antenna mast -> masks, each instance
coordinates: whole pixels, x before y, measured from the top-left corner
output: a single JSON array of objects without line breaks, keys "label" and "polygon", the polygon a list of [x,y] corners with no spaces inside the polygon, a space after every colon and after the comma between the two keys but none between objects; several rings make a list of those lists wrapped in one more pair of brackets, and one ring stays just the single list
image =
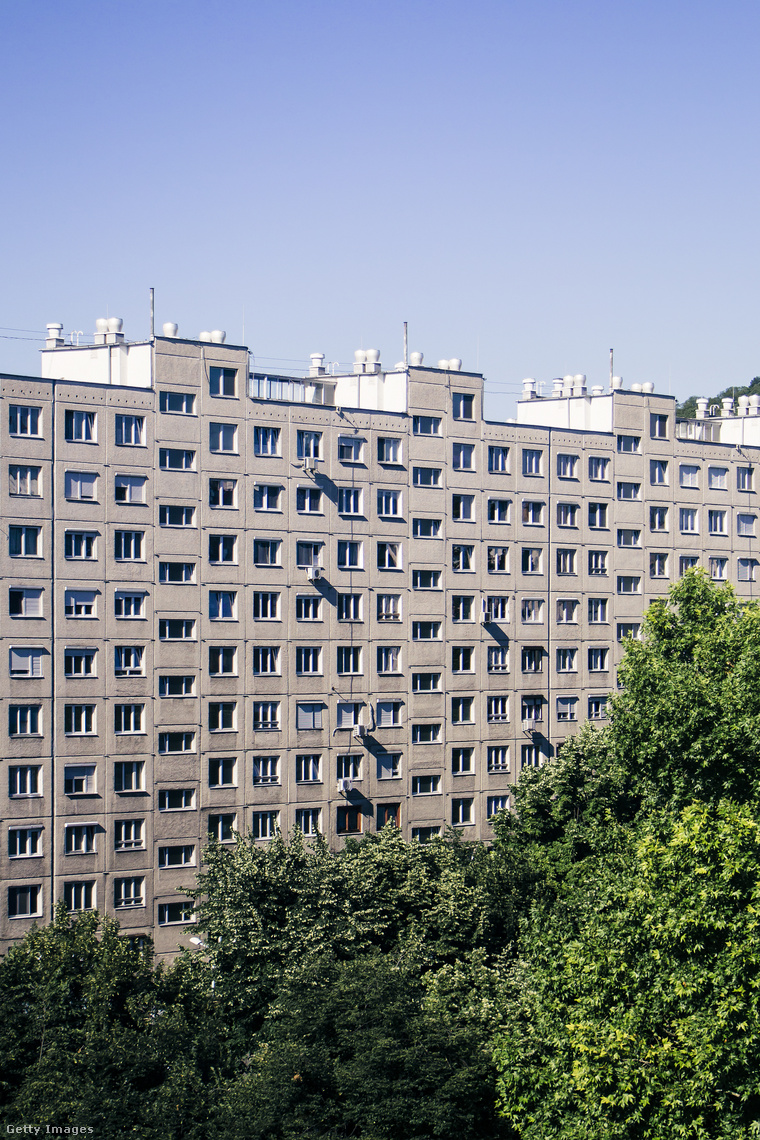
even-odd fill
[{"label": "antenna mast", "polygon": [[408,324],[405,320],[403,324],[404,332],[403,338],[404,352],[404,356],[403,356],[405,368],[408,368]]}]

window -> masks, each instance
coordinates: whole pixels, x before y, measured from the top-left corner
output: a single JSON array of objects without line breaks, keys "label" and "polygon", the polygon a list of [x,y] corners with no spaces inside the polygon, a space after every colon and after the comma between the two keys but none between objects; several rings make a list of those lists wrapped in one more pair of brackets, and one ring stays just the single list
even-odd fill
[{"label": "window", "polygon": [[[209,647],[209,672],[211,676],[236,675],[237,671],[236,662],[236,648],[233,646],[212,646]],[[187,695],[186,694],[173,694],[171,695]]]},{"label": "window", "polygon": [[543,698],[540,696],[527,696],[522,698],[521,705],[521,720],[524,722],[534,723],[543,721]]},{"label": "window", "polygon": [[147,477],[143,476],[115,475],[114,494],[115,502],[129,504],[144,503],[146,495]]},{"label": "window", "polygon": [[593,529],[607,529],[607,517],[608,503],[589,502],[589,527]]},{"label": "window", "polygon": [[441,418],[422,415],[413,415],[413,434],[418,435],[440,435],[441,429]]},{"label": "window", "polygon": [[236,561],[236,535],[215,535],[213,534],[209,536],[209,562],[212,564],[221,564],[225,563],[234,564]]},{"label": "window", "polygon": [[269,755],[265,756],[253,756],[253,782],[254,786],[272,785],[279,785],[280,781],[279,774],[279,757],[275,755]]},{"label": "window", "polygon": [[9,430],[11,435],[18,436],[41,437],[41,418],[42,409],[37,407],[9,405]]},{"label": "window", "polygon": [[66,826],[64,834],[64,851],[66,855],[87,854],[96,852],[96,826],[92,824]]},{"label": "window", "polygon": [[338,834],[354,834],[361,833],[363,820],[361,810],[357,807],[346,806],[337,808],[336,827]]},{"label": "window", "polygon": [[452,498],[452,518],[457,521],[475,521],[475,497],[472,495],[454,494]]},{"label": "window", "polygon": [[159,525],[163,527],[182,527],[186,528],[195,526],[195,508],[190,506],[176,505],[168,505],[164,504],[159,507]]},{"label": "window", "polygon": [[41,767],[36,765],[11,765],[8,770],[9,778],[9,797],[13,798],[41,796],[42,790]]},{"label": "window", "polygon": [[412,827],[412,840],[422,843],[429,843],[435,838],[441,835],[441,826],[430,825],[432,826],[424,826]]},{"label": "window", "polygon": [[8,887],[8,918],[26,918],[42,915],[42,886],[34,884]]},{"label": "window", "polygon": [[727,573],[728,559],[724,557],[715,557],[709,559],[709,569],[711,580],[722,581],[727,579]]},{"label": "window", "polygon": [[440,640],[442,623],[439,621],[412,621],[412,640]]},{"label": "window", "polygon": [[571,527],[575,528],[578,524],[577,519],[579,509],[577,504],[565,503],[559,503],[557,506],[557,524],[561,527]]},{"label": "window", "polygon": [[485,703],[485,713],[489,724],[506,724],[509,717],[509,697],[489,697],[487,703]]},{"label": "window", "polygon": [[209,426],[209,443],[210,451],[214,453],[237,453],[237,425],[229,423],[219,423],[211,422]]},{"label": "window", "polygon": [[[161,926],[187,924],[193,921],[193,904],[188,901],[177,901],[179,902],[159,903],[158,908],[158,925]],[[211,815],[209,818],[209,824],[211,824]]]},{"label": "window", "polygon": [[253,646],[252,651],[253,675],[279,674],[279,646],[268,646]]},{"label": "window", "polygon": [[117,530],[114,537],[115,539],[114,556],[117,561],[138,561],[143,560],[143,545],[144,531],[125,531]]},{"label": "window", "polygon": [[236,620],[237,616],[237,593],[234,591],[209,591],[209,619],[213,621]]},{"label": "window", "polygon": [[440,486],[441,476],[441,469],[433,467],[413,467],[413,485],[420,487],[435,487]]},{"label": "window", "polygon": [[[338,754],[336,764],[336,773],[337,779],[349,779],[357,781],[362,780],[362,754]],[[398,767],[400,760],[400,754],[386,754],[379,754],[378,760],[385,759],[395,761],[395,768],[394,777],[399,776]],[[383,778],[380,774],[380,768],[378,763],[378,778]]]},{"label": "window", "polygon": [[316,783],[321,782],[321,754],[297,754],[295,759],[296,763],[296,783]]},{"label": "window", "polygon": [[632,482],[620,481],[617,484],[617,499],[623,501],[638,500],[640,497],[640,490],[641,484]]},{"label": "window", "polygon": [[43,677],[42,659],[45,651],[41,648],[11,647],[9,653],[9,669],[11,677],[21,678]]},{"label": "window", "polygon": [[578,455],[560,454],[557,457],[557,472],[558,478],[567,479],[577,479]]},{"label": "window", "polygon": [[228,701],[224,702],[210,702],[208,726],[210,732],[222,732],[235,731],[237,727],[236,720],[237,706],[235,701]]},{"label": "window", "polygon": [[41,527],[35,526],[12,526],[8,526],[9,546],[9,557],[42,557]]},{"label": "window", "polygon": [[377,670],[379,674],[395,674],[401,671],[401,646],[377,646]]},{"label": "window", "polygon": [[510,771],[509,747],[505,745],[489,747],[487,751],[487,769],[489,773],[502,773]]},{"label": "window", "polygon": [[[338,568],[344,570],[361,569],[363,564],[363,545],[360,541],[338,540],[337,559]],[[299,543],[298,547],[308,545]]]},{"label": "window", "polygon": [[188,415],[194,415],[195,411],[195,396],[189,393],[174,391],[161,390],[159,394],[159,408],[162,413],[166,413]]},{"label": "window", "polygon": [[401,439],[392,437],[378,437],[377,444],[377,452],[378,462],[384,464],[399,464],[401,461]]},{"label": "window", "polygon": [[577,623],[578,601],[574,599],[559,599],[557,602],[557,622],[560,624]]},{"label": "window", "polygon": [[699,528],[698,524],[699,520],[698,510],[695,508],[680,508],[679,513],[679,523],[681,533],[698,533]]},{"label": "window", "polygon": [[469,673],[474,672],[474,647],[470,646],[452,646],[452,671],[455,673]]},{"label": "window", "polygon": [[452,466],[453,470],[460,470],[475,471],[475,466],[474,455],[475,449],[474,444],[453,443]]},{"label": "window", "polygon": [[64,558],[74,560],[96,560],[96,534],[92,532],[76,531],[66,531],[64,535]]},{"label": "window", "polygon": [[509,467],[509,448],[505,446],[490,445],[488,449],[488,469],[490,473],[508,473]]},{"label": "window", "polygon": [[590,672],[601,672],[607,670],[608,649],[601,647],[591,647],[588,651],[588,668]]},{"label": "window", "polygon": [[473,420],[474,416],[474,394],[459,392],[454,392],[452,395],[452,412],[454,420]]},{"label": "window", "polygon": [[141,592],[134,593],[125,591],[117,591],[114,596],[114,614],[117,618],[128,619],[140,619],[144,617],[145,594]]},{"label": "window", "polygon": [[[65,471],[65,495],[68,500],[94,501],[96,497],[97,479],[97,473],[90,473]],[[40,468],[30,469],[18,469],[19,470],[32,470],[39,472]]]},{"label": "window", "polygon": [[487,667],[489,673],[502,673],[509,672],[509,650],[507,646],[502,645],[488,647]]},{"label": "window", "polygon": [[[209,505],[213,508],[236,508],[236,495],[237,481],[233,479],[227,479],[211,478],[209,482]],[[254,491],[254,509],[276,509],[276,505],[270,508],[260,507],[256,505],[256,496],[260,488],[256,487]],[[278,499],[280,488],[276,487],[267,490],[276,492],[275,498]]]},{"label": "window", "polygon": [[127,877],[125,878],[115,878],[114,883],[114,909],[124,909],[144,906],[144,877]]},{"label": "window", "polygon": [[474,597],[470,595],[453,595],[451,599],[451,609],[452,621],[458,623],[468,623],[474,621]]},{"label": "window", "polygon": [[302,834],[306,837],[314,837],[320,832],[321,824],[321,809],[317,808],[309,808],[305,809],[296,809],[295,818],[295,826],[301,830]]},{"label": "window", "polygon": [[622,548],[631,547],[636,547],[640,546],[641,533],[639,529],[620,528],[617,532],[617,545]]},{"label": "window", "polygon": [[606,715],[607,697],[590,697],[588,703],[588,718],[592,720],[606,719]]},{"label": "window", "polygon": [[158,797],[158,805],[159,811],[183,811],[195,809],[195,791],[191,788],[173,788],[159,790]]},{"label": "window", "polygon": [[470,775],[474,773],[474,749],[469,747],[458,747],[452,749],[452,775]]},{"label": "window", "polygon": [[737,469],[737,491],[751,492],[753,489],[753,467],[738,466]]},{"label": "window", "polygon": [[350,437],[339,437],[338,442],[338,458],[340,462],[347,463],[360,463],[362,460],[362,449],[364,441],[362,439]]},{"label": "window", "polygon": [[577,649],[568,647],[559,647],[556,652],[556,664],[557,672],[577,672]]},{"label": "window", "polygon": [[679,574],[682,578],[687,571],[697,568],[699,560],[697,556],[681,556],[679,559]]},{"label": "window", "polygon": [[539,673],[543,671],[543,663],[544,651],[542,647],[538,646],[524,646],[521,652],[521,668],[523,673]]},{"label": "window", "polygon": [[588,619],[590,624],[603,624],[607,622],[607,599],[601,598],[590,598],[588,601]]},{"label": "window", "polygon": [[474,817],[473,806],[474,802],[472,798],[454,798],[452,801],[452,826],[462,826],[474,824]]},{"label": "window", "polygon": [[380,517],[397,517],[401,515],[401,492],[393,490],[379,490],[377,494],[377,512]]},{"label": "window", "polygon": [[170,675],[159,675],[159,697],[180,698],[193,696],[195,691],[195,675],[180,675],[170,674]]},{"label": "window", "polygon": [[41,705],[9,705],[8,711],[9,717],[8,723],[10,736],[34,736],[42,734],[42,710]]},{"label": "window", "polygon": [[8,854],[10,858],[26,858],[42,856],[42,827],[32,828],[13,828],[8,831]]},{"label": "window", "polygon": [[115,417],[115,441],[118,446],[143,446],[145,442],[145,417],[135,415],[117,415]]},{"label": "window", "polygon": [[92,735],[96,734],[95,723],[95,704],[65,704],[64,709],[64,731],[66,735]]},{"label": "window", "polygon": [[96,790],[96,766],[92,764],[83,764],[81,765],[65,765],[64,770],[64,794],[70,796],[95,794]]},{"label": "window", "polygon": [[236,396],[236,388],[237,370],[235,369],[216,366],[209,367],[209,391],[211,396],[220,397],[232,397]]},{"label": "window", "polygon": [[420,570],[412,571],[412,588],[416,590],[437,590],[441,588],[441,571],[435,570]]},{"label": "window", "polygon": [[578,698],[574,697],[558,697],[556,705],[556,715],[558,721],[573,721],[577,720],[577,710]]},{"label": "window", "polygon": [[510,500],[489,498],[487,504],[487,511],[488,521],[497,524],[507,524],[510,520],[509,518]]},{"label": "window", "polygon": [[253,839],[258,840],[271,840],[275,838],[279,829],[279,811],[273,810],[268,811],[254,811],[252,814],[252,827],[251,834]]},{"label": "window", "polygon": [[260,592],[258,591],[253,593],[253,620],[269,621],[278,620],[279,614],[279,604],[280,594],[277,592]]},{"label": "window", "polygon": [[440,741],[441,737],[441,725],[438,723],[430,724],[418,724],[412,725],[412,730],[411,741],[413,745],[418,745],[436,743]]},{"label": "window", "polygon": [[693,465],[681,464],[679,468],[679,479],[681,488],[697,488],[699,484],[699,466]]},{"label": "window", "polygon": [[576,568],[576,551],[572,549],[559,548],[556,553],[557,560],[556,565],[558,575],[574,575],[577,573]]},{"label": "window", "polygon": [[295,661],[295,671],[297,675],[321,674],[322,670],[321,659],[322,651],[320,646],[296,646]]},{"label": "window", "polygon": [[436,519],[414,518],[412,521],[412,534],[413,538],[424,538],[437,539],[441,537],[440,533],[441,529],[441,519]]},{"label": "window", "polygon": [[[280,703],[276,701],[253,701],[253,731],[278,731],[280,727]],[[301,727],[297,716],[296,728]],[[304,706],[297,705],[297,713]]]},{"label": "window", "polygon": [[650,552],[649,568],[650,578],[668,578],[668,555],[664,552]]},{"label": "window", "polygon": [[622,642],[629,637],[638,639],[641,627],[640,623],[632,622],[617,623],[617,641]]},{"label": "window", "polygon": [[96,653],[95,649],[67,648],[64,651],[64,676],[71,678],[93,677],[97,675],[95,666],[96,660]]},{"label": "window", "polygon": [[280,441],[280,428],[264,426],[256,426],[254,429],[254,455],[261,457],[273,457],[279,455]]},{"label": "window", "polygon": [[158,734],[158,751],[162,754],[195,753],[195,733],[191,731],[165,731]]},{"label": "window", "polygon": [[487,815],[489,819],[502,811],[509,810],[510,804],[510,796],[505,794],[505,795],[487,797]]},{"label": "window", "polygon": [[338,487],[338,513],[349,515],[362,515],[362,492],[360,488],[352,487]]},{"label": "window", "polygon": [[524,575],[533,574],[542,574],[541,561],[541,552],[540,548],[522,548],[522,572]]},{"label": "window", "polygon": [[667,461],[659,460],[650,460],[650,483],[653,485],[666,485],[668,481],[668,465]]},{"label": "window", "polygon": [[278,540],[262,539],[254,539],[253,548],[253,552],[254,564],[258,566],[275,566],[280,564],[280,554],[281,542]]},{"label": "window", "polygon": [[523,501],[522,506],[522,518],[523,524],[534,526],[543,525],[543,519],[544,503],[540,501]]},{"label": "window", "polygon": [[[43,591],[38,589],[10,588],[9,593],[9,616],[16,618],[34,618],[43,616],[43,608],[42,603]],[[67,591],[65,597],[65,610],[66,616],[75,616],[69,612],[70,599],[74,597],[73,592]],[[94,610],[94,593],[88,592],[88,596],[93,599],[92,605]]]},{"label": "window", "polygon": [[640,452],[641,439],[639,436],[622,434],[617,436],[617,449],[619,453],[636,453]]},{"label": "window", "polygon": [[[382,622],[395,621],[400,621],[401,617],[401,595],[391,594],[377,594],[377,620]],[[340,597],[360,597],[357,595],[339,595],[339,608],[340,608]]]},{"label": "window", "polygon": [[542,451],[533,449],[523,449],[522,454],[522,470],[524,476],[540,476],[542,463]]},{"label": "window", "polygon": [[[362,599],[360,594],[352,593],[338,593],[337,598],[337,617],[339,621],[362,621]],[[381,599],[386,598],[401,600],[398,595],[378,595],[378,614],[379,620],[398,620],[398,616],[380,617],[380,607],[386,603],[381,603]],[[392,614],[392,607],[388,612]]]},{"label": "window", "polygon": [[668,508],[664,507],[650,507],[650,530],[666,532],[668,529]]},{"label": "window", "polygon": [[296,620],[300,622],[315,622],[321,620],[321,598],[316,595],[296,595]]},{"label": "window", "polygon": [[530,744],[523,744],[521,747],[521,768],[532,767],[540,767],[542,762],[540,751],[536,745]]},{"label": "window", "polygon": [[144,848],[143,827],[144,821],[140,819],[131,819],[127,820],[116,820],[114,826],[114,850],[131,850]]},{"label": "window", "polygon": [[401,543],[377,542],[377,565],[378,569],[389,570],[400,570],[402,567],[402,548]]},{"label": "window", "polygon": [[360,674],[362,671],[361,647],[355,646],[337,646],[337,672],[340,674]]},{"label": "window", "polygon": [[416,796],[437,795],[441,794],[441,775],[428,774],[424,775],[413,776],[411,783],[411,792],[412,796]]},{"label": "window", "polygon": [[195,451],[183,449],[159,448],[159,465],[162,470],[195,470]]},{"label": "window", "polygon": [[708,510],[708,532],[712,535],[725,535],[727,532],[727,512],[724,510]]},{"label": "window", "polygon": [[607,574],[607,551],[589,551],[589,558],[588,569],[589,575],[598,575],[603,576]]},{"label": "window", "polygon": [[67,442],[96,442],[97,419],[96,413],[83,411],[66,410],[64,423],[65,429],[65,438]]},{"label": "window", "polygon": [[304,542],[297,542],[296,547],[296,564],[299,568],[316,567],[320,567],[320,559],[322,547],[322,543]]},{"label": "window", "polygon": [[755,528],[756,516],[749,514],[740,514],[737,515],[737,534],[740,536],[754,536],[755,532]]},{"label": "window", "polygon": [[64,902],[70,913],[95,909],[96,885],[94,881],[64,882]]},{"label": "window", "polygon": [[308,458],[319,459],[321,455],[321,445],[322,433],[308,430],[297,430],[297,458],[302,460]]},{"label": "window", "polygon": [[296,493],[296,509],[298,513],[322,513],[321,497],[321,493],[318,488],[304,487],[298,487]]},{"label": "window", "polygon": [[452,546],[452,570],[455,572],[474,572],[474,546],[467,545],[456,544]]},{"label": "window", "polygon": [[609,481],[609,467],[610,461],[607,457],[591,456],[589,459],[589,479],[592,481]]},{"label": "window", "polygon": [[635,594],[640,593],[641,578],[637,576],[624,575],[617,578],[617,590],[618,594]]},{"label": "window", "polygon": [[712,490],[726,490],[728,487],[728,468],[722,467],[708,467],[708,488]]},{"label": "window", "polygon": [[437,692],[441,691],[441,673],[437,672],[421,672],[417,673],[412,673],[412,693]]},{"label": "window", "polygon": [[668,416],[663,414],[650,413],[650,437],[653,439],[668,439]]},{"label": "window", "polygon": [[542,599],[524,598],[521,603],[521,621],[524,623],[543,623],[543,607],[544,603]]},{"label": "window", "polygon": [[159,868],[166,868],[184,866],[195,866],[195,849],[194,845],[178,845],[176,846],[159,846],[158,851],[158,864]]}]

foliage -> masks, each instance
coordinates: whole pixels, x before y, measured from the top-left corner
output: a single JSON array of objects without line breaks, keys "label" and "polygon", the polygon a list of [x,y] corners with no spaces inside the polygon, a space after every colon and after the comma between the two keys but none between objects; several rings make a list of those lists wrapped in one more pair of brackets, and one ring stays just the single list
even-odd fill
[{"label": "foliage", "polygon": [[[760,394],[760,377],[755,377],[748,386],[730,386],[709,399],[709,405],[721,406],[721,399],[731,397],[737,400],[739,396],[747,395]],[[697,408],[697,395],[692,395],[681,404],[677,405],[676,411],[679,418],[687,419],[695,417]]]}]

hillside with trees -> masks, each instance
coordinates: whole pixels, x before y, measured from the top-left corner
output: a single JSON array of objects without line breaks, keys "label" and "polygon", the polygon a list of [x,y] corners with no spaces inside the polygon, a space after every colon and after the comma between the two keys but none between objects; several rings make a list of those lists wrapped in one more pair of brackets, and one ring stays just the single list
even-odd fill
[{"label": "hillside with trees", "polygon": [[[730,397],[736,400],[741,396],[748,395],[760,394],[760,377],[755,377],[748,386],[729,386],[715,396],[709,397],[709,406],[715,405],[720,409],[722,399]],[[687,419],[694,418],[697,410],[697,395],[692,395],[682,403],[676,405],[676,413],[678,418]]]},{"label": "hillside with trees", "polygon": [[523,772],[515,793],[515,811],[498,816],[493,845],[471,844],[455,833],[426,844],[406,843],[391,825],[336,854],[300,838],[212,846],[194,892],[202,946],[159,968],[108,920],[59,912],[52,926],[32,932],[0,962],[0,1118],[3,1124],[87,1125],[106,1138],[261,1140],[549,1140],[752,1140],[760,1129],[760,610],[692,571],[647,613],[642,641],[629,640],[607,726],[583,728],[548,766]]}]

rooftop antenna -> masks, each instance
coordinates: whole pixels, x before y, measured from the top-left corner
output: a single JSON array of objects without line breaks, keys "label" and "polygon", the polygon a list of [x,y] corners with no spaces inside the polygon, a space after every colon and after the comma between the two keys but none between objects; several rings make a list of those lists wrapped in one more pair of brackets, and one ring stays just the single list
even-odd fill
[{"label": "rooftop antenna", "polygon": [[408,368],[409,359],[408,358],[408,325],[407,321],[403,321],[403,328],[404,329],[403,338],[404,354],[403,356],[405,368]]},{"label": "rooftop antenna", "polygon": [[153,287],[150,287],[149,293],[150,305],[150,340],[153,341],[155,334],[155,292]]}]

